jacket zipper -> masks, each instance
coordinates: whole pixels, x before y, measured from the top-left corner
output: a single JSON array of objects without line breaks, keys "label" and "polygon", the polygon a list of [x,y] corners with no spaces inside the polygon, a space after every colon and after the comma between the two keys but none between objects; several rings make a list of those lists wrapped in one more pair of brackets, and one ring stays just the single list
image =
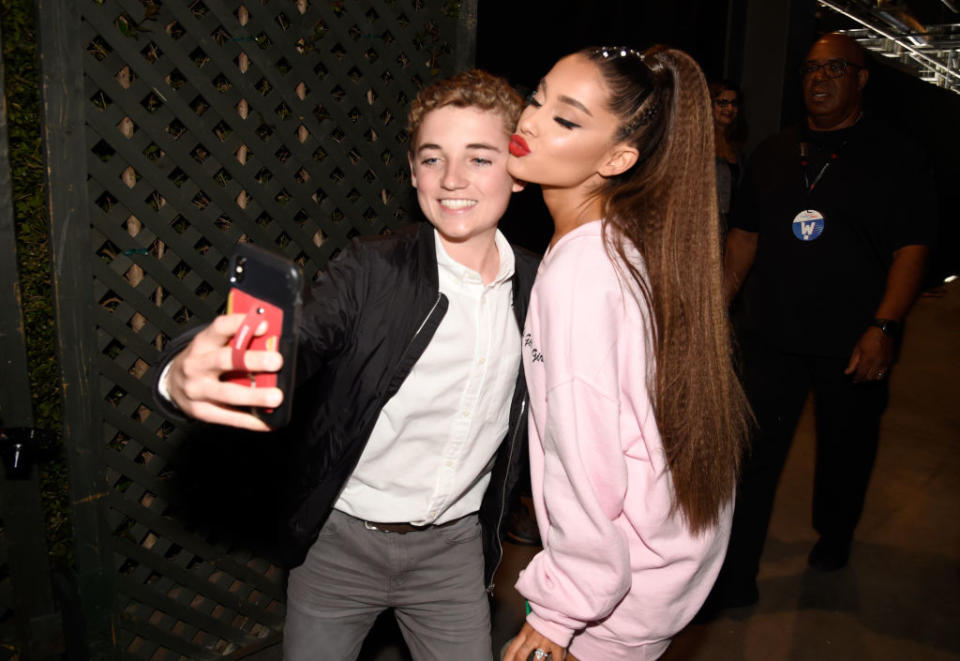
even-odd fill
[{"label": "jacket zipper", "polygon": [[498,556],[497,561],[491,573],[490,582],[487,588],[487,592],[492,596],[494,588],[494,577],[502,563],[503,557],[503,551],[500,531],[505,511],[506,489],[509,476],[509,471],[512,464],[512,457],[515,446],[516,437],[525,419],[525,410],[528,396],[524,395],[518,417],[511,436],[507,462],[506,467],[507,475],[505,475],[501,493],[501,500],[495,534],[495,538],[498,549]]},{"label": "jacket zipper", "polygon": [[[431,308],[423,319],[415,332],[409,340],[406,346],[399,356],[395,370],[388,383],[392,383],[411,348],[415,343],[422,332],[424,328],[436,311],[443,299],[443,294],[438,292],[436,299]],[[387,393],[385,392],[380,395],[380,407],[381,411],[385,403],[382,398]],[[398,390],[409,374],[408,372],[397,386]]]},{"label": "jacket zipper", "polygon": [[432,316],[442,300],[442,293],[438,293],[435,302],[428,313],[424,318],[420,325],[410,340],[401,357],[408,351],[422,331],[426,324]]}]

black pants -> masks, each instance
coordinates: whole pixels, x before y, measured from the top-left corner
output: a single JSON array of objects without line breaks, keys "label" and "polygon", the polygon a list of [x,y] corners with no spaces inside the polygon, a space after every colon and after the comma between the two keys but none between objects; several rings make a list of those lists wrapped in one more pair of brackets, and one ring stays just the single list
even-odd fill
[{"label": "black pants", "polygon": [[822,537],[843,542],[851,540],[862,510],[869,479],[876,455],[880,420],[888,399],[888,380],[856,384],[844,373],[849,357],[820,357],[786,353],[755,336],[741,337],[744,384],[758,423],[744,467],[737,495],[732,534],[722,578],[727,585],[749,585],[756,577],[773,507],[775,493],[795,430],[808,393],[813,389],[816,421],[816,454],[813,503],[813,526]]}]

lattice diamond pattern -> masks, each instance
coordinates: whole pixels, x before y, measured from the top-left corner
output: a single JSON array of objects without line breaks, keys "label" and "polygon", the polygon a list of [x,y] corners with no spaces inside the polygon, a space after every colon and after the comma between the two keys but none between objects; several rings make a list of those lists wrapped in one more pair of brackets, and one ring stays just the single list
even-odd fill
[{"label": "lattice diamond pattern", "polygon": [[7,537],[6,528],[2,516],[0,516],[0,646],[15,648],[16,638],[14,602],[10,577],[10,572],[7,560]]},{"label": "lattice diamond pattern", "polygon": [[405,109],[422,83],[451,70],[457,3],[414,0],[85,0],[82,20],[89,201],[95,254],[92,290],[97,312],[99,394],[106,403],[102,429],[108,485],[107,517],[114,536],[120,622],[118,645],[126,659],[213,659],[271,641],[282,627],[282,571],[265,559],[208,541],[203,530],[186,530],[174,514],[171,467],[182,433],[152,409],[148,370],[167,340],[198,320],[207,320],[223,309],[227,258],[238,241],[251,241],[287,255],[311,278],[353,235],[383,232],[409,222],[407,206],[412,203],[406,167]]}]

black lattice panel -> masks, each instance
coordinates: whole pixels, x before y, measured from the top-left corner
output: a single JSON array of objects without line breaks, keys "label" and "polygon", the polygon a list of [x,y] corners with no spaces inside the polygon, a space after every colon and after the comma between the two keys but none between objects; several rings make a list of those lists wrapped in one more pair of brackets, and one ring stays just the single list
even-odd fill
[{"label": "black lattice panel", "polygon": [[300,263],[309,278],[353,235],[384,232],[408,222],[409,187],[406,160],[405,112],[418,87],[438,74],[451,72],[456,3],[415,0],[251,0],[247,3],[182,0],[87,0],[82,20],[88,178],[99,352],[94,363],[105,405],[102,430],[108,484],[107,515],[113,534],[121,629],[116,633],[123,656],[138,659],[200,659],[234,654],[276,638],[282,625],[282,573],[277,566],[246,552],[211,543],[203,531],[186,531],[172,509],[176,498],[170,466],[182,438],[178,430],[152,409],[148,371],[167,339],[223,310],[226,261],[237,241],[253,241]]},{"label": "black lattice panel", "polygon": [[15,649],[16,643],[15,617],[14,604],[10,574],[7,558],[7,537],[5,523],[0,515],[0,651],[0,658],[5,658],[6,652]]}]

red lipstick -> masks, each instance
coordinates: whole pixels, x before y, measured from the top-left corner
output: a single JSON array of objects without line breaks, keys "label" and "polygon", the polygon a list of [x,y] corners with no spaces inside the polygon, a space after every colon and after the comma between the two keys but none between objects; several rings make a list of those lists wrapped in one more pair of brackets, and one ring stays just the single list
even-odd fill
[{"label": "red lipstick", "polygon": [[515,133],[511,138],[509,146],[509,150],[511,154],[517,157],[522,157],[530,153],[530,149],[523,137]]}]

